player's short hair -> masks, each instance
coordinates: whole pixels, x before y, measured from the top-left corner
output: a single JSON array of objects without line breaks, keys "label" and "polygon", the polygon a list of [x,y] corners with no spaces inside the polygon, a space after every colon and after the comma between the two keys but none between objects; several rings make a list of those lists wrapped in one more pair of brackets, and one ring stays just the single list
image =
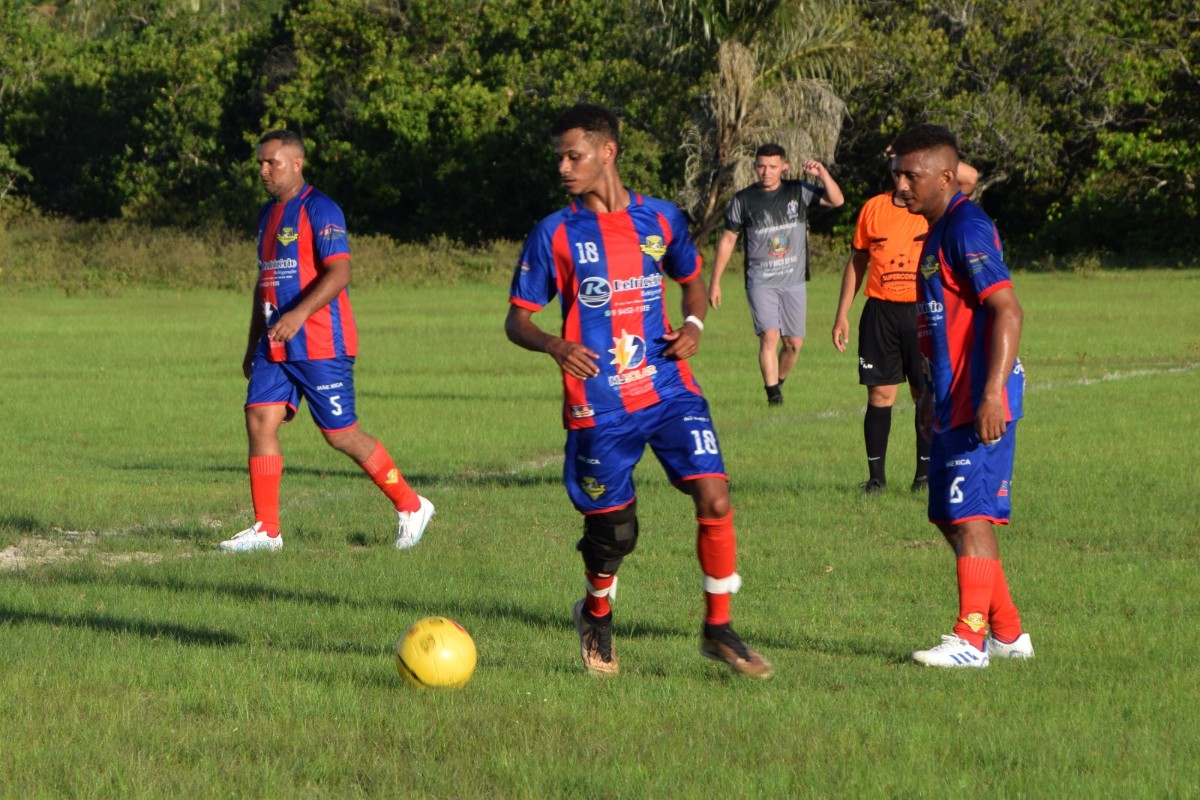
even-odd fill
[{"label": "player's short hair", "polygon": [[762,157],[778,157],[782,160],[786,161],[786,152],[784,147],[776,143],[766,143],[759,146],[755,152],[755,159]]},{"label": "player's short hair", "polygon": [[581,103],[568,108],[559,115],[552,126],[551,132],[553,136],[558,137],[573,129],[582,129],[588,137],[603,140],[611,140],[619,146],[619,121],[615,114],[607,108],[599,105]]},{"label": "player's short hair", "polygon": [[303,138],[297,133],[293,131],[284,129],[274,129],[262,135],[259,141],[259,146],[271,141],[279,141],[283,145],[293,146],[298,148],[301,154],[305,155],[305,146]]},{"label": "player's short hair", "polygon": [[908,129],[902,133],[892,142],[891,149],[896,156],[902,156],[914,152],[944,148],[950,148],[957,156],[958,152],[958,143],[956,138],[950,130],[942,126],[930,124],[919,124]]}]

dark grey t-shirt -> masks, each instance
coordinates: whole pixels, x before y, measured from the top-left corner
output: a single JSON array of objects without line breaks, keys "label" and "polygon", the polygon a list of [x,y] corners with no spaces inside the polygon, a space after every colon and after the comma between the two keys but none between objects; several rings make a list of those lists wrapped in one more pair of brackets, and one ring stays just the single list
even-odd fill
[{"label": "dark grey t-shirt", "polygon": [[757,183],[736,193],[725,212],[725,230],[745,234],[744,247],[746,258],[746,285],[747,289],[764,288],[783,288],[803,284],[806,278],[807,254],[806,222],[808,208],[817,203],[825,193],[824,188],[802,181],[784,181],[775,191],[765,191]]}]

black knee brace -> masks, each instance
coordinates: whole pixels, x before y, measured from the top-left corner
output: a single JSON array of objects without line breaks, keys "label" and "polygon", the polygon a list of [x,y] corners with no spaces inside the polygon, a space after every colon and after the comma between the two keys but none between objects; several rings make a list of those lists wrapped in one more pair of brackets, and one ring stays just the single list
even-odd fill
[{"label": "black knee brace", "polygon": [[584,516],[583,536],[577,544],[577,549],[582,555],[586,568],[595,573],[615,574],[624,558],[635,550],[638,534],[638,523],[636,513],[636,500],[625,507],[614,511]]}]

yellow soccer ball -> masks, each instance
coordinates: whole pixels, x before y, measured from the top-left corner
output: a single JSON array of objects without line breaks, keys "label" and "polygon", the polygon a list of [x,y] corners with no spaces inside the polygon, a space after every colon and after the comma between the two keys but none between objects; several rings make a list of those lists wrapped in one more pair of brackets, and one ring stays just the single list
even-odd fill
[{"label": "yellow soccer ball", "polygon": [[395,660],[398,673],[412,684],[427,687],[456,688],[464,686],[472,676],[477,660],[476,647],[470,634],[455,621],[442,616],[432,616],[416,621],[395,645]]}]

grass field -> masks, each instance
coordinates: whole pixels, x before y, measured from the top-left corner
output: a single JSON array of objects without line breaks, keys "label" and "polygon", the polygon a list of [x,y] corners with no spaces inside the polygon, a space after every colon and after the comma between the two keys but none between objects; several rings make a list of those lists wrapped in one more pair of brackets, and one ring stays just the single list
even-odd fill
[{"label": "grass field", "polygon": [[[1195,326],[1200,270],[1016,275],[1026,315],[1027,414],[1019,436],[1012,525],[1000,533],[1007,574],[1038,652],[1033,663],[1000,662],[969,674],[916,667],[905,656],[949,631],[955,610],[952,557],[908,488],[913,459],[911,406],[898,404],[891,441],[889,494],[863,498],[862,391],[852,353],[837,354],[829,342],[837,279],[823,274],[811,285],[809,337],[781,410],[765,406],[744,298],[735,290],[709,321],[695,368],[712,404],[732,482],[745,587],[734,601],[735,626],[777,666],[773,681],[743,681],[695,653],[703,608],[689,501],[665,484],[653,457],[638,467],[642,544],[622,570],[615,631],[623,675],[602,681],[583,675],[568,610],[582,590],[577,518],[562,493],[559,389],[552,362],[505,341],[503,285],[368,286],[354,296],[364,346],[357,373],[363,427],[384,441],[412,484],[439,507],[421,546],[397,553],[390,506],[353,464],[326,447],[304,411],[284,432],[283,552],[224,556],[213,545],[249,523],[240,365],[249,300],[239,293],[126,290],[111,298],[33,291],[0,296],[0,725],[0,797],[421,797],[438,798],[869,797],[1200,798],[1200,675],[1197,640],[1200,536],[1200,330]],[[473,681],[460,692],[415,691],[396,677],[390,647],[411,621],[430,613],[455,617],[473,633],[481,658]]]}]

